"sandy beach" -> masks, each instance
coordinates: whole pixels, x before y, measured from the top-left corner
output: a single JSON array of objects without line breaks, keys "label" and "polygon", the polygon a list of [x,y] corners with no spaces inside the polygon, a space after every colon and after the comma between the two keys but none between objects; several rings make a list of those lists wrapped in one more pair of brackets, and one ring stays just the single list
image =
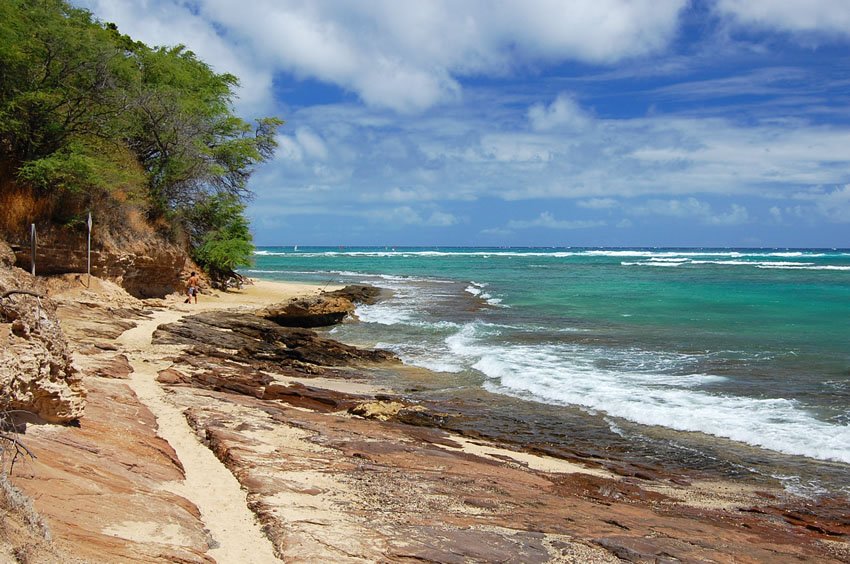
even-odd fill
[{"label": "sandy beach", "polygon": [[[185,335],[203,325],[224,339],[236,334],[258,308],[299,296],[317,295],[323,290],[316,285],[257,281],[237,291],[202,293],[197,304],[186,304],[178,293],[161,300],[137,301],[109,282],[95,280],[90,289],[68,279],[51,281],[51,294],[88,390],[88,408],[78,427],[30,425],[25,436],[37,456],[14,477],[53,531],[51,550],[57,561],[108,561],[265,562],[462,561],[599,562],[676,560],[689,561],[846,561],[849,554],[841,512],[788,500],[782,492],[758,490],[730,482],[705,483],[611,460],[554,457],[523,451],[480,435],[451,431],[449,412],[409,402],[402,394],[373,385],[368,362],[312,362],[308,352],[291,361],[262,362],[241,352],[216,345],[214,338],[188,345]],[[272,338],[250,328],[245,336],[263,352]],[[229,316],[230,328],[215,327],[217,312]],[[291,343],[278,348],[278,352],[294,351]]]}]

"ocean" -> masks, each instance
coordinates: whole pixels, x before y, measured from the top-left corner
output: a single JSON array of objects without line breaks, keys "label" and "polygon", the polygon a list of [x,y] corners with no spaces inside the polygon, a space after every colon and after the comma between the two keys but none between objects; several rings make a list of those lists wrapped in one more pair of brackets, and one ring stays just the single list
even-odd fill
[{"label": "ocean", "polygon": [[485,407],[489,415],[469,425],[485,426],[491,434],[668,467],[719,475],[778,482],[799,495],[850,495],[850,249],[712,249],[470,248],[259,247],[253,266],[241,271],[250,277],[329,284],[367,283],[392,290],[392,297],[375,305],[357,307],[358,322],[346,323],[329,331],[338,341],[393,350],[408,365],[429,370],[408,374],[385,373],[387,383],[416,396]]}]

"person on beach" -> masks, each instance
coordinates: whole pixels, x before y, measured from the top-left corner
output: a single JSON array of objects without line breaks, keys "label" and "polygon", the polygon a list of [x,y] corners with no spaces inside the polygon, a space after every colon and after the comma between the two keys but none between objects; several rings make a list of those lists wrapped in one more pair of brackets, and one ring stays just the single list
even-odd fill
[{"label": "person on beach", "polygon": [[187,281],[187,292],[188,296],[184,302],[189,304],[193,297],[194,299],[194,303],[197,303],[197,297],[199,292],[199,288],[200,280],[196,272],[192,271],[190,276]]}]

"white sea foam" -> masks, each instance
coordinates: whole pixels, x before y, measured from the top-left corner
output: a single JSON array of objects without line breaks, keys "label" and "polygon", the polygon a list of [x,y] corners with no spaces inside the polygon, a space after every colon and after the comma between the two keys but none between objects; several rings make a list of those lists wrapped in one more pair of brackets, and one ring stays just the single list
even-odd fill
[{"label": "white sea foam", "polygon": [[681,262],[658,262],[652,261],[640,262],[636,262],[622,261],[621,264],[623,266],[642,266],[665,267],[677,267],[687,263]]},{"label": "white sea foam", "polygon": [[462,364],[451,361],[449,356],[444,354],[444,351],[435,351],[421,347],[380,342],[376,344],[376,348],[393,351],[406,364],[423,368],[435,372],[454,373],[458,373],[466,369]]},{"label": "white sea foam", "polygon": [[762,265],[758,265],[758,268],[771,269],[805,270],[819,270],[842,271],[850,271],[850,266],[826,265],[810,266],[791,264],[785,264],[768,266]]},{"label": "white sea foam", "polygon": [[404,308],[397,305],[387,305],[385,302],[372,305],[358,305],[355,311],[356,314],[361,321],[369,323],[376,323],[382,325],[394,325],[408,323],[414,320],[414,313]]},{"label": "white sea foam", "polygon": [[670,374],[636,370],[600,369],[593,362],[598,353],[584,354],[574,347],[549,345],[527,346],[487,346],[477,337],[482,328],[479,324],[469,324],[445,340],[450,353],[484,374],[489,379],[485,385],[490,391],[519,396],[546,402],[579,406],[645,425],[657,425],[679,430],[701,432],[789,454],[850,463],[850,426],[829,424],[813,417],[796,400],[753,398],[714,394],[699,387],[723,381],[724,377],[707,374]]},{"label": "white sea foam", "polygon": [[805,267],[814,265],[814,263],[806,262],[770,261],[755,261],[725,260],[721,261],[715,260],[693,260],[690,264],[699,265],[704,265],[711,264],[725,266],[741,266],[764,267],[776,267],[789,266],[798,267],[796,266]]},{"label": "white sea foam", "polygon": [[508,307],[501,304],[503,299],[493,295],[483,290],[489,285],[486,283],[481,283],[473,281],[465,289],[465,291],[479,298],[486,303],[493,306]]},{"label": "white sea foam", "polygon": [[627,433],[615,422],[609,417],[605,417],[604,420],[609,426],[609,429],[616,434],[622,437],[627,437]]},{"label": "white sea foam", "polygon": [[841,271],[850,271],[850,266],[836,265],[817,265],[811,262],[783,261],[727,260],[669,259],[651,258],[645,261],[621,261],[621,266],[676,267],[690,265],[740,266],[763,269],[794,270],[818,270]]}]

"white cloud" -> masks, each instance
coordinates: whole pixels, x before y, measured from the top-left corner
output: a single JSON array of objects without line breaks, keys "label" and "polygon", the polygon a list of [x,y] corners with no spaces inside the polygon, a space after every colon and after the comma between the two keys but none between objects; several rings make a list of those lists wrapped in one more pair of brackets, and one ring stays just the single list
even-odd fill
[{"label": "white cloud", "polygon": [[355,212],[350,215],[360,215],[374,221],[382,223],[386,227],[421,226],[430,227],[447,227],[458,224],[460,220],[454,214],[438,211],[433,211],[426,217],[412,207],[408,206],[398,206],[400,207],[371,209],[363,212]]},{"label": "white cloud", "polygon": [[436,194],[429,190],[419,189],[405,189],[398,187],[395,187],[383,193],[367,199],[371,201],[376,200],[380,201],[401,202],[430,201],[437,198]]},{"label": "white cloud", "polygon": [[706,224],[719,226],[730,225],[739,225],[747,223],[750,221],[748,210],[743,206],[733,203],[732,203],[728,212],[713,215],[709,215],[703,218],[703,220]]},{"label": "white cloud", "polygon": [[528,116],[532,129],[536,131],[545,131],[555,129],[582,129],[591,124],[591,118],[579,105],[574,98],[565,93],[560,93],[551,105],[535,104],[529,109]]},{"label": "white cloud", "polygon": [[587,200],[581,200],[577,202],[577,206],[588,209],[610,209],[618,207],[620,205],[618,201],[612,198],[594,198]]},{"label": "white cloud", "polygon": [[319,138],[327,156],[323,161],[309,154],[294,132],[284,135],[276,160],[260,168],[252,179],[257,205],[276,197],[298,204],[359,205],[366,203],[439,203],[498,200],[525,201],[535,199],[574,200],[578,210],[615,211],[647,198],[661,201],[674,200],[687,209],[689,196],[701,204],[711,198],[717,223],[744,222],[743,211],[730,208],[732,202],[749,206],[748,197],[771,198],[771,204],[784,208],[783,201],[813,186],[843,186],[850,182],[850,127],[770,120],[740,124],[727,119],[659,115],[648,117],[595,120],[595,126],[581,131],[552,130],[538,133],[525,128],[525,104],[513,105],[512,112],[492,101],[459,108],[440,108],[413,119],[383,110],[354,105],[323,105],[294,111],[287,120]]},{"label": "white cloud", "polygon": [[275,156],[276,159],[291,161],[301,161],[303,158],[303,151],[299,143],[291,137],[283,135],[277,135],[277,142],[278,146]]},{"label": "white cloud", "polygon": [[825,191],[821,189],[814,189],[807,192],[799,193],[794,195],[794,199],[801,200],[806,200],[812,202],[814,212],[831,222],[838,223],[850,223],[850,184],[836,188],[830,191]]},{"label": "white cloud", "polygon": [[200,0],[189,5],[175,0],[77,0],[78,4],[91,9],[105,21],[115,21],[121,30],[143,41],[159,45],[184,43],[220,70],[226,70],[243,78],[242,101],[251,108],[271,104],[271,74],[281,70],[298,76],[328,82],[357,94],[365,103],[402,112],[417,112],[444,102],[457,100],[461,94],[460,76],[502,75],[538,64],[571,60],[606,64],[650,54],[664,48],[675,35],[679,14],[687,0],[574,0],[568,3],[558,0],[510,0],[496,3],[485,0],[434,0],[426,2],[399,2],[395,0],[304,2],[300,0],[255,0],[247,3],[224,0]]},{"label": "white cloud", "polygon": [[850,36],[850,2],[842,0],[719,0],[715,7],[720,13],[731,16],[737,23],[794,32],[823,32],[832,34]]},{"label": "white cloud", "polygon": [[607,223],[603,221],[589,220],[556,220],[550,212],[542,212],[537,218],[530,220],[512,220],[508,222],[508,228],[513,229],[543,228],[554,229],[582,229],[603,226]]},{"label": "white cloud", "polygon": [[[400,206],[377,212],[373,217],[398,224],[446,226],[467,220],[447,206],[450,201],[476,201],[483,206],[497,200],[570,199],[582,210],[626,210],[626,203],[642,201],[645,215],[689,218],[706,225],[730,225],[753,221],[746,207],[753,197],[769,197],[776,211],[764,211],[765,219],[850,222],[847,201],[850,135],[835,82],[816,70],[781,66],[756,68],[729,78],[693,69],[691,56],[676,57],[677,72],[690,81],[648,91],[659,98],[657,111],[615,118],[604,112],[612,99],[590,97],[594,93],[608,95],[632,70],[634,58],[663,52],[677,32],[678,18],[687,0],[578,0],[569,3],[553,1],[430,0],[426,2],[262,0],[235,3],[224,0],[74,0],[125,32],[150,44],[185,44],[218,71],[235,73],[243,81],[237,110],[255,115],[284,111],[287,122],[275,160],[259,168],[250,183],[259,196],[250,211],[326,209],[355,216],[364,202]],[[805,33],[850,34],[850,2],[819,0],[717,0],[715,8],[729,23]],[[273,98],[272,77],[324,80],[358,96],[357,103],[313,105],[301,99],[297,108],[282,109]],[[682,115],[671,114],[664,100],[688,102],[741,95],[766,97],[793,94],[819,98],[804,110],[787,99],[781,109],[769,108],[771,100],[729,109],[714,102],[683,106]],[[588,88],[599,75],[556,79],[546,74],[547,66],[565,61],[605,65],[626,61]],[[466,85],[462,80],[473,77],[508,77],[514,73],[529,77],[527,86],[511,80],[507,90]],[[514,227],[578,228],[577,220],[558,220],[552,214],[514,223]],[[648,61],[640,67],[667,74],[670,59]],[[811,186],[845,186],[834,190],[807,191]],[[782,200],[793,198],[800,204],[788,207]]]},{"label": "white cloud", "polygon": [[295,137],[303,152],[308,156],[318,160],[325,160],[328,155],[327,149],[321,137],[308,128],[301,127],[296,130]]},{"label": "white cloud", "polygon": [[682,200],[675,199],[667,200],[650,200],[640,205],[630,208],[629,212],[635,215],[659,215],[680,218],[703,216],[709,216],[711,213],[711,206],[692,197]]},{"label": "white cloud", "polygon": [[458,218],[452,214],[443,212],[435,211],[429,217],[424,224],[428,226],[441,227],[453,226],[459,222]]},{"label": "white cloud", "polygon": [[[429,188],[422,185],[412,188],[393,187],[382,191],[366,191],[361,194],[360,201],[370,203],[403,203],[445,201],[468,201],[475,200],[475,196],[464,190],[449,192],[435,188]],[[432,174],[428,175],[425,171],[410,170],[409,173],[412,178],[422,179],[427,176],[428,184],[435,184],[442,180],[439,176]],[[391,174],[395,174],[395,170],[391,169]]]},{"label": "white cloud", "polygon": [[746,223],[750,220],[748,211],[745,207],[737,204],[731,204],[729,211],[724,213],[715,213],[710,204],[700,201],[693,197],[683,199],[675,199],[665,200],[653,199],[629,209],[629,213],[639,216],[657,215],[685,219],[693,218],[704,224],[717,226],[728,225],[737,225]]}]

